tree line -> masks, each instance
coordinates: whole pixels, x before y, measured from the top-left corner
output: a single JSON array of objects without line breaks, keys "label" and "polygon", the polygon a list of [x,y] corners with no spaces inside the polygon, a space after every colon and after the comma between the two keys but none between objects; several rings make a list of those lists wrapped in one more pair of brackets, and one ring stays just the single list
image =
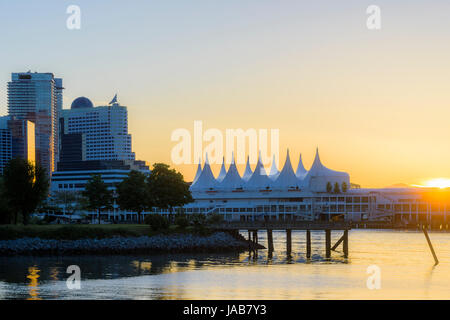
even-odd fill
[{"label": "tree line", "polygon": [[[54,202],[63,205],[65,213],[72,214],[79,210],[85,209],[97,212],[99,219],[102,211],[112,209],[114,202],[123,210],[138,212],[138,222],[142,224],[142,212],[154,208],[174,210],[172,208],[182,206],[193,201],[188,184],[184,180],[182,174],[162,163],[155,163],[151,174],[147,176],[141,172],[133,170],[129,172],[127,177],[115,187],[115,191],[103,181],[100,175],[93,175],[82,192],[66,191],[55,192],[52,196]],[[38,209],[49,205],[49,180],[45,169],[26,160],[20,159],[11,159],[4,169],[3,174],[0,178],[0,224],[20,223],[28,224],[30,220],[30,215]]]},{"label": "tree line", "polygon": [[[153,167],[152,173],[148,176],[141,172],[132,170],[125,179],[117,185],[115,200],[121,209],[136,212],[138,217],[138,223],[142,223],[142,212],[153,208],[164,209],[169,209],[172,213],[173,207],[180,207],[193,201],[189,186],[184,180],[182,174],[162,163],[156,163]],[[88,204],[87,208],[97,212],[100,221],[101,211],[105,209],[111,209],[113,204],[114,198],[113,191],[108,188],[99,175],[94,175],[92,179],[87,183],[85,189],[82,193],[84,197],[88,200]]]}]

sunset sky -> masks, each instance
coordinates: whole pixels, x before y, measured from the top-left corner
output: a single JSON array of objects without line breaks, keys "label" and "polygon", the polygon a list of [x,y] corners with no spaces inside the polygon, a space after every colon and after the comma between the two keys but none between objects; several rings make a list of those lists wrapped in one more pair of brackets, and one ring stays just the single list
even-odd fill
[{"label": "sunset sky", "polygon": [[[450,1],[273,1],[258,0],[246,1],[133,1],[129,3],[121,1],[30,1],[0,1],[0,116],[7,113],[6,86],[12,72],[52,72],[65,81],[64,107],[68,108],[75,97],[86,96],[97,105],[106,104],[117,92],[120,103],[128,107],[129,127],[137,157],[150,163],[161,162],[171,163],[171,149],[176,143],[170,140],[172,130],[186,128],[192,132],[194,120],[201,120],[205,129],[280,129],[280,164],[284,162],[286,148],[290,149],[295,168],[301,151],[306,169],[311,165],[317,145],[324,164],[332,169],[349,172],[352,181],[366,187],[382,187],[398,183],[422,185],[429,179],[450,178]],[[81,30],[66,29],[66,9],[71,3],[81,7]],[[381,30],[368,30],[366,8],[373,3],[381,8]],[[191,181],[196,169],[195,164],[174,166]],[[213,166],[217,175],[220,168]]]}]

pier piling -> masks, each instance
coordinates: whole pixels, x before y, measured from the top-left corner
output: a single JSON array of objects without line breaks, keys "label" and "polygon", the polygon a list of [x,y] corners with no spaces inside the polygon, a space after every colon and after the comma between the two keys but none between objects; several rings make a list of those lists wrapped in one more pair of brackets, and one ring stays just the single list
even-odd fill
[{"label": "pier piling", "polygon": [[308,259],[311,258],[311,234],[310,230],[307,230],[306,233],[306,256]]},{"label": "pier piling", "polygon": [[267,235],[268,245],[268,249],[270,253],[274,251],[273,238],[273,234],[271,229],[267,229]]},{"label": "pier piling", "polygon": [[325,229],[325,244],[326,254],[326,258],[330,258],[331,256],[331,230],[327,229],[326,231]]},{"label": "pier piling", "polygon": [[286,229],[286,238],[287,254],[289,256],[291,256],[292,243],[291,236],[292,232],[291,231],[293,230],[289,229]]},{"label": "pier piling", "polygon": [[343,239],[344,237],[343,243],[343,247],[344,257],[347,258],[348,258],[348,230],[344,230],[344,232]]},{"label": "pier piling", "polygon": [[437,265],[439,262],[433,247],[427,231],[426,228],[424,228],[422,229],[425,236],[431,252],[435,261],[435,265]]}]

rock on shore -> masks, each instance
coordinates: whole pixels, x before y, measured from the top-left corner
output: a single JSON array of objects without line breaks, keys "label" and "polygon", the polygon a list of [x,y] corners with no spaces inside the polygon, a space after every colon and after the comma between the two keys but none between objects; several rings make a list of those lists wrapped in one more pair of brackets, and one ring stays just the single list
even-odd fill
[{"label": "rock on shore", "polygon": [[222,232],[217,232],[209,236],[200,236],[188,234],[158,235],[150,237],[146,236],[136,237],[117,237],[101,239],[59,240],[52,240],[36,238],[24,238],[12,240],[4,240],[0,241],[0,255],[37,254],[113,254],[136,253],[169,252],[203,252],[236,251],[245,250],[249,247],[247,242],[238,240],[228,233]]}]

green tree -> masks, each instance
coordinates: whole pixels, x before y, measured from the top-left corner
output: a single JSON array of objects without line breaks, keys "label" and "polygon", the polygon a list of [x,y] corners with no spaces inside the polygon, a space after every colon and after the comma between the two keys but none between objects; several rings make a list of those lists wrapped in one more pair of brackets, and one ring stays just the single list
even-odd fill
[{"label": "green tree", "polygon": [[138,216],[138,223],[142,223],[142,219],[141,216],[142,212],[148,208],[150,203],[149,201],[150,197],[149,186],[146,182],[146,175],[138,171],[131,170],[128,175],[117,187],[117,203],[121,209],[133,211],[137,212]]},{"label": "green tree", "polygon": [[161,163],[155,163],[152,171],[147,180],[149,186],[150,196],[149,206],[153,206],[162,209],[170,209],[171,213],[173,207],[182,206],[193,201],[189,186],[183,179],[183,175],[175,170],[170,168],[168,165]]},{"label": "green tree", "polygon": [[334,185],[334,193],[340,193],[340,188],[338,183],[337,181]]},{"label": "green tree", "polygon": [[3,178],[0,175],[0,224],[8,224],[12,222],[13,220],[13,212],[10,207],[7,196],[6,195],[6,190],[5,190]]},{"label": "green tree", "polygon": [[348,186],[346,182],[344,182],[346,181],[342,182],[341,189],[343,193],[347,192],[348,188]]},{"label": "green tree", "polygon": [[327,182],[326,189],[327,193],[331,193],[332,191],[332,186],[331,182]]},{"label": "green tree", "polygon": [[14,223],[17,224],[19,212],[21,214],[23,223],[27,225],[30,214],[35,211],[38,205],[48,198],[49,181],[46,172],[42,167],[33,165],[32,163],[26,160],[17,158],[10,160],[4,170],[3,181],[4,179],[4,194],[7,199],[9,206],[14,211]]},{"label": "green tree", "polygon": [[113,194],[111,190],[109,190],[107,186],[104,182],[99,174],[94,174],[91,178],[87,183],[84,190],[82,194],[87,200],[87,209],[97,211],[98,215],[98,222],[100,225],[100,220],[101,210],[104,209],[112,208],[113,198]]}]

